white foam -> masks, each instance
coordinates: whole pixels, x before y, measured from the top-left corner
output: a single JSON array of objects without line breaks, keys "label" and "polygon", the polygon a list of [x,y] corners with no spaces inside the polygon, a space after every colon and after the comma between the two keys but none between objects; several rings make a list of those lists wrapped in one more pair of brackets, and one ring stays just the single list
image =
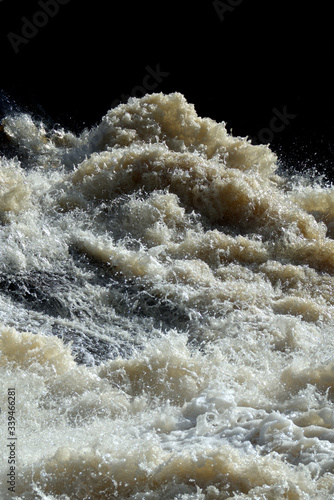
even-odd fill
[{"label": "white foam", "polygon": [[[4,118],[3,131],[24,159],[24,163],[2,158],[0,164],[0,339],[1,409],[5,421],[7,388],[15,386],[17,430],[16,496],[23,499],[108,498],[156,499],[165,498],[316,498],[331,499],[334,493],[333,320],[333,287],[332,192],[330,187],[277,175],[276,157],[267,146],[253,146],[246,139],[229,135],[224,124],[201,118],[181,94],[155,94],[132,100],[108,112],[99,125],[77,136],[60,130],[50,130],[24,113]],[[0,446],[2,498],[6,498],[7,449]],[[2,443],[7,442],[7,428],[3,421],[0,430]]]}]

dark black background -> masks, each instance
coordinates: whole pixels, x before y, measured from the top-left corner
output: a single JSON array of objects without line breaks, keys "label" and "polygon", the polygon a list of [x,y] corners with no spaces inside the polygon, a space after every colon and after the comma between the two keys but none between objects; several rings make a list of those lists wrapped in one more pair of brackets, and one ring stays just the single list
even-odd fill
[{"label": "dark black background", "polygon": [[[16,55],[7,33],[22,35],[23,16],[32,21],[41,7],[37,1],[1,0],[0,5],[1,89],[18,102],[20,106],[77,131],[98,121],[123,94],[141,93],[139,87],[147,74],[147,67],[166,73],[153,91],[166,93],[180,91],[194,105],[199,115],[225,122],[234,135],[251,136],[255,142],[264,142],[263,130],[269,127],[275,110],[284,110],[295,117],[284,128],[269,137],[271,146],[287,164],[300,170],[315,167],[331,176],[334,143],[333,132],[332,61],[333,57],[332,14],[331,4],[294,1],[221,0],[221,17],[211,0],[155,2],[112,2],[71,0],[65,5],[59,5],[59,11],[25,44],[20,44]],[[234,5],[224,13],[222,3]]]}]

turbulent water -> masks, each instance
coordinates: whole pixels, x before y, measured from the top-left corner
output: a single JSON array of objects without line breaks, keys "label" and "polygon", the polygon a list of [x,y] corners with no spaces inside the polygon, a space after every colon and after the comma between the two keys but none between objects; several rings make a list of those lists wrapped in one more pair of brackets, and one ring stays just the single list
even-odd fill
[{"label": "turbulent water", "polygon": [[[285,173],[270,148],[227,133],[224,123],[200,117],[180,93],[154,94],[122,104],[108,112],[97,126],[78,134],[51,127],[16,109],[8,111],[1,124],[0,195],[0,340],[1,407],[0,422],[0,498],[34,499],[185,499],[330,499],[334,497],[334,189],[320,178]],[[15,392],[15,414],[8,409],[8,390]],[[15,443],[8,435],[15,424]],[[11,447],[12,443],[14,470],[9,463]]]}]

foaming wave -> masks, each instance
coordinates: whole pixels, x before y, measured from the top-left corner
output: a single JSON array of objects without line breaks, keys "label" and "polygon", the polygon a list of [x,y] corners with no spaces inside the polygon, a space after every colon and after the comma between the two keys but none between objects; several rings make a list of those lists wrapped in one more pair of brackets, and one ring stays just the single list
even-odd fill
[{"label": "foaming wave", "polygon": [[[24,499],[199,498],[332,498],[334,491],[334,453],[333,358],[333,284],[334,260],[332,187],[278,173],[276,157],[266,145],[253,146],[248,139],[229,135],[224,124],[200,117],[181,94],[151,94],[111,109],[96,126],[77,135],[59,128],[51,129],[16,110],[4,117],[1,131],[19,156],[0,160],[0,320],[0,370],[3,383],[1,407],[6,408],[6,388],[15,385],[17,394],[18,461],[15,494]],[[7,494],[5,469],[0,478],[3,497]],[[7,463],[5,446],[0,450],[2,463]]]}]

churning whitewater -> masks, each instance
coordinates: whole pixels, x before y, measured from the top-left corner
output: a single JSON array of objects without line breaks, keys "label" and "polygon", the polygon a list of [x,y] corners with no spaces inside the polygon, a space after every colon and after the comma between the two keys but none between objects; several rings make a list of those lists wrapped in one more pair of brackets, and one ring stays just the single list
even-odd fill
[{"label": "churning whitewater", "polygon": [[[57,127],[51,128],[18,109],[7,113],[1,123],[0,194],[0,336],[1,409],[0,420],[0,498],[60,500],[159,499],[331,499],[334,495],[334,189],[320,178],[293,175],[278,169],[278,160],[269,148],[229,134],[224,124],[200,117],[180,93],[133,98],[108,112],[96,126],[77,135]],[[15,390],[15,443],[9,440],[8,389]],[[9,442],[15,450],[15,464],[11,470]]]}]

